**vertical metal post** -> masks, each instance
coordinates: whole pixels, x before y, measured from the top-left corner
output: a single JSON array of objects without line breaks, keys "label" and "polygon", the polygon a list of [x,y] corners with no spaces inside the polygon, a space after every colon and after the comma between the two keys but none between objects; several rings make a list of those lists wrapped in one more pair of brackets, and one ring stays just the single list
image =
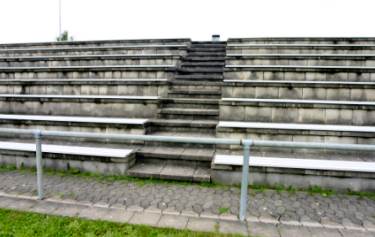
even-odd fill
[{"label": "vertical metal post", "polygon": [[244,221],[246,217],[247,206],[248,194],[248,188],[249,168],[249,163],[251,140],[246,140],[248,141],[243,141],[243,157],[242,176],[241,187],[240,206],[240,210],[239,217],[240,221]]},{"label": "vertical metal post", "polygon": [[36,163],[37,181],[37,185],[38,199],[40,199],[40,200],[44,198],[43,191],[43,175],[42,156],[42,152],[41,135],[41,131],[38,130],[34,132],[34,134],[36,145]]},{"label": "vertical metal post", "polygon": [[61,0],[59,0],[59,37],[61,37],[62,32],[61,28],[62,30],[61,25]]}]

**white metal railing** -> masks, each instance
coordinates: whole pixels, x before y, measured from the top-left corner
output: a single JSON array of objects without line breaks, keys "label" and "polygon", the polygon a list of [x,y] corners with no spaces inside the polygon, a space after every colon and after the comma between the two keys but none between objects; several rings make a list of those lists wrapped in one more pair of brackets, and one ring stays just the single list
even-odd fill
[{"label": "white metal railing", "polygon": [[44,199],[43,188],[43,180],[42,151],[42,137],[54,137],[87,138],[100,140],[104,139],[115,140],[129,140],[152,141],[160,142],[183,143],[201,144],[224,145],[241,145],[243,149],[242,179],[241,182],[240,207],[239,220],[244,221],[246,217],[248,194],[249,168],[250,148],[255,146],[260,147],[302,148],[315,149],[349,150],[358,151],[375,151],[375,145],[355,144],[316,143],[312,142],[299,142],[277,141],[271,141],[244,139],[207,138],[203,137],[187,137],[165,136],[143,135],[121,134],[104,134],[100,133],[80,132],[51,131],[43,130],[32,130],[5,128],[0,128],[0,134],[27,135],[34,136],[36,145],[36,162],[38,199]]}]

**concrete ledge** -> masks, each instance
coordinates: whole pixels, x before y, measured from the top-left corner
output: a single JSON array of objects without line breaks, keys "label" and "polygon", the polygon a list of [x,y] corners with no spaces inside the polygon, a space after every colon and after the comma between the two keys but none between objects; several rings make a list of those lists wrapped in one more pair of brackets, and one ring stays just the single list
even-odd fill
[{"label": "concrete ledge", "polygon": [[283,87],[316,87],[321,88],[319,87],[330,88],[357,88],[364,89],[371,88],[371,89],[375,88],[375,82],[367,82],[345,81],[309,81],[287,80],[246,80],[224,79],[224,87],[229,85],[234,86],[245,86],[250,87],[257,86],[274,87],[272,86]]},{"label": "concrete ledge", "polygon": [[168,92],[168,79],[153,79],[148,79],[4,79],[0,80],[0,94],[41,94],[64,95],[104,95],[127,96],[154,96],[165,97]]},{"label": "concrete ledge", "polygon": [[266,48],[273,49],[277,48],[298,49],[328,49],[326,50],[335,49],[360,50],[362,49],[369,50],[375,50],[375,44],[357,44],[359,45],[353,44],[320,44],[306,44],[302,43],[294,44],[285,44],[281,43],[267,44],[263,44],[241,43],[228,43],[227,46],[227,50],[233,49],[250,48]]},{"label": "concrete ledge", "polygon": [[[51,145],[43,144],[42,147],[44,166],[48,168],[60,170],[75,169],[87,172],[93,172],[107,174],[125,174],[129,167],[133,165],[135,161],[133,150],[129,149],[98,148],[79,146]],[[18,167],[26,167],[35,168],[35,144],[31,143],[0,142],[0,164],[5,165],[15,165]]]},{"label": "concrete ledge", "polygon": [[0,44],[0,48],[21,47],[44,46],[67,46],[65,45],[71,46],[94,45],[109,45],[144,44],[175,44],[180,43],[183,45],[188,45],[192,41],[188,38],[170,38],[168,39],[140,39],[118,40],[96,40],[78,41],[56,42],[41,42],[19,43],[10,43]]},{"label": "concrete ledge", "polygon": [[373,37],[250,37],[246,38],[229,38],[228,40],[228,44],[233,43],[244,43],[248,42],[261,43],[278,43],[284,42],[293,43],[310,42],[314,42],[322,44],[327,44],[327,42],[334,43],[334,44],[345,43],[352,44],[359,43],[357,44],[369,43],[375,43],[375,38]]},{"label": "concrete ledge", "polygon": [[176,59],[176,60],[181,58],[181,56],[177,54],[128,54],[130,55],[124,54],[105,54],[101,55],[56,55],[34,56],[20,56],[4,57],[0,57],[0,62],[25,62],[48,61],[65,61],[88,60],[110,60],[131,59],[140,59],[138,60],[147,59]]},{"label": "concrete ledge", "polygon": [[278,80],[224,80],[224,85],[222,88],[222,97],[236,98],[277,99],[323,100],[357,101],[375,101],[375,83],[371,82],[329,81],[308,81],[284,80],[286,81]]},{"label": "concrete ledge", "polygon": [[159,97],[155,96],[116,96],[94,95],[41,95],[29,95],[7,94],[0,94],[0,100],[3,99],[11,100],[9,99],[18,100],[16,99],[25,100],[23,99],[32,100],[44,100],[42,99],[49,100],[97,100],[95,101],[103,100],[116,101],[116,100],[133,101],[142,101],[146,102],[147,101],[157,103]]},{"label": "concrete ledge", "polygon": [[146,79],[138,78],[132,79],[128,78],[118,79],[93,79],[88,78],[86,79],[6,79],[0,80],[0,85],[57,85],[86,85],[90,84],[95,85],[156,85],[163,85],[168,84],[168,79],[158,78],[144,78]]},{"label": "concrete ledge", "polygon": [[123,71],[148,71],[167,70],[171,70],[176,67],[173,65],[102,65],[98,66],[65,66],[43,67],[0,67],[0,73],[13,72],[46,72],[67,71]]},{"label": "concrete ledge", "polygon": [[234,98],[223,98],[220,102],[220,120],[227,121],[240,121],[263,122],[292,123],[332,124],[370,126],[375,125],[373,121],[375,102],[359,101],[347,101],[325,100],[303,100],[281,99],[256,99]]},{"label": "concrete ledge", "polygon": [[346,101],[324,100],[304,100],[282,99],[263,99],[241,98],[222,98],[220,104],[225,105],[256,105],[261,106],[284,107],[296,107],[325,108],[340,108],[363,109],[371,109],[375,108],[375,102],[361,101]]},{"label": "concrete ledge", "polygon": [[375,137],[375,127],[371,126],[356,126],[338,125],[316,124],[302,124],[280,123],[274,123],[252,122],[247,122],[225,121],[220,121],[217,126],[217,129],[245,129],[243,130],[252,129],[261,131],[268,130],[282,130],[299,131],[304,134],[310,132],[315,134],[318,132],[337,133],[338,136],[341,136],[348,132],[350,134],[355,133],[365,134],[368,136]]},{"label": "concrete ledge", "polygon": [[156,118],[159,105],[159,97],[153,96],[106,96],[86,95],[82,96],[68,95],[18,95],[0,94],[0,113],[9,114],[23,114],[46,115],[84,116],[93,116],[106,117],[109,113],[113,117],[142,118]]},{"label": "concrete ledge", "polygon": [[[360,162],[333,160],[293,159],[291,158],[265,157],[261,157],[251,156],[249,166],[250,164],[249,180],[250,184],[282,185],[303,188],[307,188],[312,186],[316,186],[338,190],[342,190],[371,191],[375,190],[374,180],[375,178],[375,162]],[[230,184],[240,183],[242,174],[241,168],[242,160],[242,156],[216,155],[213,162],[212,169],[212,180],[218,182]]]},{"label": "concrete ledge", "polygon": [[[375,179],[375,162],[344,161],[340,160],[333,160],[311,159],[306,159],[302,158],[298,159],[292,158],[265,157],[251,156],[251,158],[249,162],[249,166],[257,167],[276,168],[299,169],[314,170],[331,171],[354,172],[371,173]],[[218,154],[214,156],[213,164],[217,165],[242,166],[243,162],[243,156],[227,155],[220,155]]]},{"label": "concrete ledge", "polygon": [[122,45],[100,46],[89,46],[71,47],[67,46],[63,47],[46,47],[24,48],[10,48],[0,49],[0,53],[3,52],[10,52],[31,51],[68,51],[73,50],[71,51],[96,50],[101,50],[122,49],[133,49],[154,48],[164,48],[169,49],[178,48],[176,49],[183,48],[187,48],[187,44],[137,44],[133,45]]},{"label": "concrete ledge", "polygon": [[296,59],[307,60],[312,59],[333,60],[366,60],[375,59],[375,55],[371,54],[303,54],[305,53],[297,54],[277,54],[279,53],[271,54],[259,54],[253,53],[255,54],[227,54],[226,56],[226,60],[236,60],[236,59],[240,60],[251,59],[249,60],[264,59]]},{"label": "concrete ledge", "polygon": [[369,72],[375,72],[375,67],[365,66],[317,66],[285,65],[225,65],[225,71],[266,71],[264,70],[271,71],[291,71],[302,72],[300,71],[307,72],[356,72],[360,73]]}]

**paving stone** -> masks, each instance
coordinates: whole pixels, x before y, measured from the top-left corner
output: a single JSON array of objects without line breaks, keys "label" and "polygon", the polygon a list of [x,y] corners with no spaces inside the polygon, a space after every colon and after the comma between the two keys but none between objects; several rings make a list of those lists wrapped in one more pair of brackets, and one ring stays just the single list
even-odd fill
[{"label": "paving stone", "polygon": [[373,232],[367,232],[354,230],[350,230],[340,229],[342,230],[338,230],[341,232],[342,236],[343,237],[374,237],[375,235],[375,233]]},{"label": "paving stone", "polygon": [[33,206],[37,204],[37,202],[32,200],[17,200],[11,199],[13,200],[9,200],[9,201],[6,208],[10,209],[23,210],[27,210],[27,211],[31,209],[32,207]]},{"label": "paving stone", "polygon": [[271,237],[280,237],[280,235],[276,226],[276,225],[271,224],[259,223],[249,223],[248,226],[249,235],[252,236]]},{"label": "paving stone", "polygon": [[167,227],[171,228],[182,229],[186,228],[188,221],[188,217],[172,215],[167,215],[163,214],[158,224],[159,227]]},{"label": "paving stone", "polygon": [[311,237],[311,233],[308,228],[304,227],[291,226],[285,225],[281,225],[277,228],[279,228],[280,236],[283,237],[302,237],[300,236],[307,237]]},{"label": "paving stone", "polygon": [[156,213],[139,212],[135,212],[131,219],[130,218],[129,223],[134,224],[140,224],[153,226],[157,226],[158,221],[159,222],[161,215]]},{"label": "paving stone", "polygon": [[309,228],[309,230],[311,234],[312,237],[342,237],[339,231],[334,229],[320,228]]},{"label": "paving stone", "polygon": [[56,209],[58,208],[59,204],[57,204],[49,202],[37,201],[35,205],[32,206],[29,210],[33,212],[42,213],[46,214],[51,213]]},{"label": "paving stone", "polygon": [[115,209],[108,209],[108,211],[106,215],[105,215],[103,219],[109,221],[124,223],[124,222],[128,222],[134,214],[134,212],[127,211],[123,210]]},{"label": "paving stone", "polygon": [[95,220],[100,219],[104,219],[106,216],[108,212],[107,208],[91,207],[86,207],[88,208],[84,208],[78,213],[78,217]]},{"label": "paving stone", "polygon": [[213,219],[189,217],[187,225],[187,229],[193,230],[194,231],[213,232],[218,230],[218,221]]},{"label": "paving stone", "polygon": [[241,234],[247,236],[248,234],[247,224],[245,222],[235,221],[228,221],[220,220],[219,223],[219,232],[226,233],[234,233]]},{"label": "paving stone", "polygon": [[56,215],[64,216],[73,217],[77,216],[81,211],[82,209],[86,209],[88,207],[76,205],[72,205],[60,204],[58,208],[51,212],[51,214]]}]

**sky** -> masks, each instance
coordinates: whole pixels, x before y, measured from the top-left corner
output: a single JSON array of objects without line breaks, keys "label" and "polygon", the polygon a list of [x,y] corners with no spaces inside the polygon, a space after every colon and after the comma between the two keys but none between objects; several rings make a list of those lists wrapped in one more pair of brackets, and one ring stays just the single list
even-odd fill
[{"label": "sky", "polygon": [[[262,37],[337,36],[375,36],[375,0],[62,0],[62,30],[67,30],[74,40],[128,39],[147,38],[190,38],[194,40],[210,40],[212,34],[220,34],[222,39],[241,37]],[[0,0],[0,43],[54,41],[59,33],[59,0]]]}]

